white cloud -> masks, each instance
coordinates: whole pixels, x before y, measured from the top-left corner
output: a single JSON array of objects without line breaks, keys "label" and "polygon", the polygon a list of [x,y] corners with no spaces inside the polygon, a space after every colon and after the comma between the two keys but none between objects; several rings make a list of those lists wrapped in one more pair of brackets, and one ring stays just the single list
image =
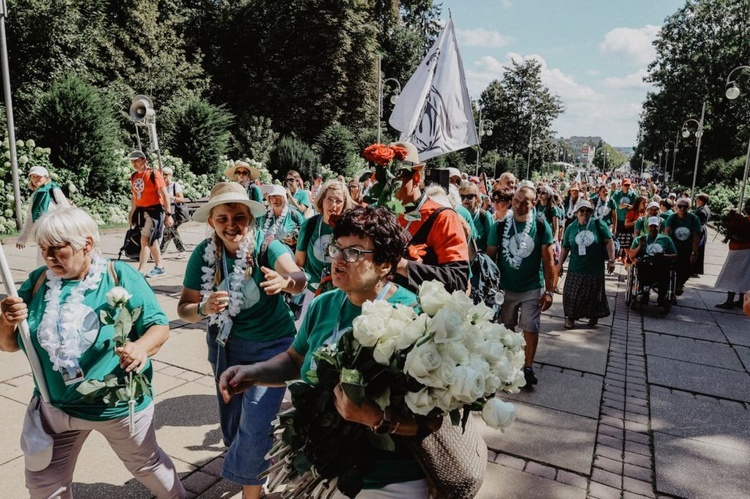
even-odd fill
[{"label": "white cloud", "polygon": [[653,86],[649,83],[645,82],[644,78],[648,73],[646,69],[642,69],[634,73],[629,74],[622,78],[614,77],[609,77],[604,79],[604,85],[609,88],[618,90],[621,89],[648,89]]},{"label": "white cloud", "polygon": [[497,31],[492,31],[481,28],[477,29],[471,30],[456,29],[456,33],[462,45],[473,47],[494,48],[506,46],[510,44],[512,40],[511,38],[503,35]]},{"label": "white cloud", "polygon": [[611,30],[604,36],[604,40],[600,44],[600,51],[604,54],[608,54],[625,58],[635,65],[644,66],[654,60],[655,56],[655,50],[652,43],[661,27],[653,25],[647,25],[641,28],[628,28],[622,27]]}]

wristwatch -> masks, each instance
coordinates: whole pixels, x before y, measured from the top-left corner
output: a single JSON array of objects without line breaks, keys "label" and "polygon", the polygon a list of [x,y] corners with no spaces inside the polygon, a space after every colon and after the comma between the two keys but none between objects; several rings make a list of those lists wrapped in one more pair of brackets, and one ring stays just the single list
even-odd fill
[{"label": "wristwatch", "polygon": [[544,293],[544,295],[549,295],[547,296],[553,297],[554,295],[552,291],[546,290]]},{"label": "wristwatch", "polygon": [[374,433],[379,434],[383,434],[390,433],[393,425],[391,418],[391,412],[388,406],[384,411],[382,419],[375,425],[371,429]]},{"label": "wristwatch", "polygon": [[208,314],[205,314],[203,311],[203,307],[205,303],[207,303],[208,300],[204,300],[200,302],[199,301],[197,312],[199,316],[203,317],[207,317]]}]

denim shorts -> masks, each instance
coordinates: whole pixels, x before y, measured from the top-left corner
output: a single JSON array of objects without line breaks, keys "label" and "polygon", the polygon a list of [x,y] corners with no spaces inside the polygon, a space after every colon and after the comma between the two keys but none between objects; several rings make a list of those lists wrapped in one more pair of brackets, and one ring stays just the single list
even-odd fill
[{"label": "denim shorts", "polygon": [[[221,473],[224,478],[241,485],[260,485],[265,482],[256,477],[268,468],[269,463],[264,457],[271,447],[272,441],[270,434],[273,420],[278,412],[285,392],[285,388],[254,387],[231,399],[229,404],[225,404],[219,393],[217,381],[216,387],[223,440],[228,449]],[[224,348],[216,343],[217,329],[212,325],[207,333],[208,356],[216,381],[226,368],[235,365],[261,362],[287,350],[293,340],[292,336],[264,342],[255,341],[231,335]]]}]

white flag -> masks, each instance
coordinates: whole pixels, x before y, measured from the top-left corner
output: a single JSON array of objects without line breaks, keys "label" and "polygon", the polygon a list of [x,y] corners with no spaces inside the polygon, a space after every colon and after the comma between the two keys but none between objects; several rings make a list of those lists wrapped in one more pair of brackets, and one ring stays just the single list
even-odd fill
[{"label": "white flag", "polygon": [[390,125],[401,132],[400,140],[413,143],[419,151],[420,160],[426,160],[430,158],[478,144],[473,114],[462,62],[455,35],[452,19],[449,19],[435,43],[403,89],[389,119]]}]

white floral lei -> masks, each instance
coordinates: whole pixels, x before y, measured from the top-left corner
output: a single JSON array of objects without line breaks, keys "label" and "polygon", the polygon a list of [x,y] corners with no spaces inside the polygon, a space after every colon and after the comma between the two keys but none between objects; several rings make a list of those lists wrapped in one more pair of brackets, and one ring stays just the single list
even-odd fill
[{"label": "white floral lei", "polygon": [[[504,257],[510,266],[514,268],[518,268],[513,261],[510,255],[510,250],[509,246],[510,238],[510,230],[511,224],[514,224],[514,219],[512,216],[506,218],[505,228],[503,234],[503,238],[502,245]],[[522,233],[529,237],[531,227],[533,224],[533,220],[530,220],[528,216],[527,217],[526,225]]]},{"label": "white floral lei", "polygon": [[597,203],[595,208],[593,217],[596,219],[601,220],[611,212],[611,209],[607,209],[609,210],[604,213],[600,213],[600,208],[604,205],[605,209],[607,204],[611,201],[608,195],[603,201],[600,196],[597,195]]},{"label": "white floral lei", "polygon": [[267,213],[263,230],[265,234],[264,243],[264,247],[269,245],[270,243],[275,237],[281,225],[284,221],[288,213],[289,207],[288,203],[285,203],[281,213],[275,220],[273,226],[270,226],[274,216],[273,208],[270,208]]},{"label": "white floral lei", "polygon": [[[220,314],[209,314],[209,325],[217,324],[220,333],[223,329],[224,325],[228,323],[230,329],[232,324],[232,318],[239,313],[243,299],[242,285],[247,267],[246,259],[253,231],[247,235],[240,244],[230,277],[225,275],[228,284],[229,304]],[[216,245],[212,236],[206,246],[203,258],[207,265],[202,267],[202,283],[201,296],[205,300],[214,292],[213,288],[217,262],[216,257]]]},{"label": "white floral lei", "polygon": [[75,326],[79,322],[77,316],[80,312],[80,306],[83,302],[87,291],[97,289],[107,266],[107,261],[96,254],[93,260],[87,275],[83,280],[72,289],[64,304],[61,303],[62,279],[49,268],[46,272],[48,290],[45,295],[45,311],[37,331],[37,337],[40,345],[49,354],[53,370],[61,372],[64,368],[73,379],[80,370],[79,358],[82,354],[82,344],[80,330]]},{"label": "white floral lei", "polygon": [[573,199],[572,196],[569,196],[568,201],[567,217],[565,218],[571,218],[575,214],[574,210],[579,198],[576,198],[576,203],[573,203]]}]

